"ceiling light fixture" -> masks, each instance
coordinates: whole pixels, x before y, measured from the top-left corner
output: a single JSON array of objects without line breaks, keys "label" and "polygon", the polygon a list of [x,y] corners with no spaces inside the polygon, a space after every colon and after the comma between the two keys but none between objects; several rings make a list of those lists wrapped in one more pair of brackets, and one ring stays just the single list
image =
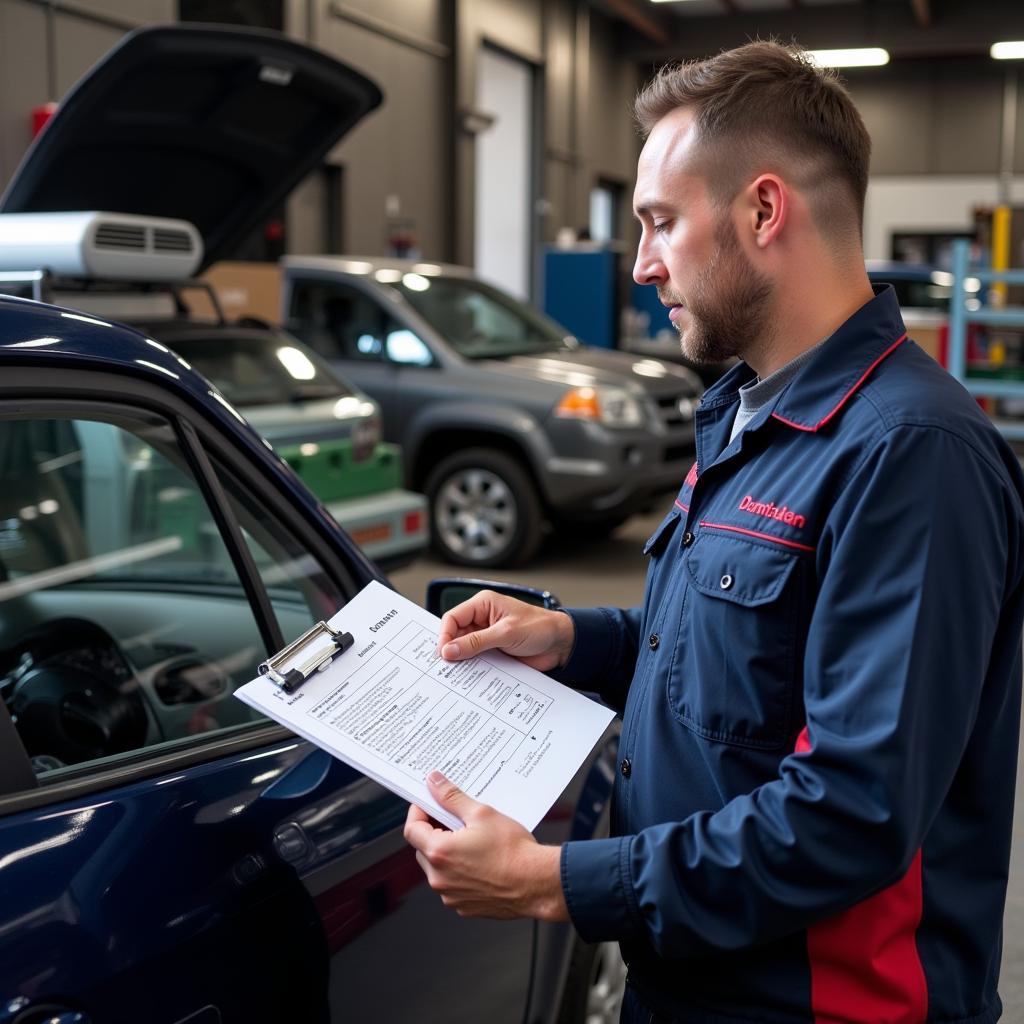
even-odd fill
[{"label": "ceiling light fixture", "polygon": [[861,48],[811,50],[804,51],[807,58],[818,67],[836,68],[843,67],[859,67],[882,66],[889,62],[889,52],[882,48],[871,47]]},{"label": "ceiling light fixture", "polygon": [[990,49],[990,54],[992,58],[1001,60],[1018,59],[1024,59],[1024,40],[1019,40],[1015,41],[1003,41],[994,43]]}]

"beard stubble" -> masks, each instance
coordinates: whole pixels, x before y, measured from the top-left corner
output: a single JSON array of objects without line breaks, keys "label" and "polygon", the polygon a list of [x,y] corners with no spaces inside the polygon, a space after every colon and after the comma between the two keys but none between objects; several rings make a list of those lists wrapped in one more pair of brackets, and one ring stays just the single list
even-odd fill
[{"label": "beard stubble", "polygon": [[[683,355],[699,364],[718,362],[746,353],[756,344],[763,344],[767,339],[767,330],[770,313],[769,302],[773,289],[771,281],[756,270],[742,251],[732,223],[724,215],[715,229],[716,248],[707,263],[699,272],[692,288],[689,302],[684,305],[691,321],[685,326],[677,323]],[[682,301],[680,297],[667,290],[659,289],[659,296]]]}]

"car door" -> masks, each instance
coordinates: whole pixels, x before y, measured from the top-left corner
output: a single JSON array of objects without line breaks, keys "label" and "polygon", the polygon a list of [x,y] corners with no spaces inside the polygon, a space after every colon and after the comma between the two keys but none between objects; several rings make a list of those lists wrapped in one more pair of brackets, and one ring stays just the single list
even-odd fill
[{"label": "car door", "polygon": [[[8,743],[0,809],[0,1020],[168,1024],[181,1022],[522,1021],[529,985],[534,931],[528,923],[466,922],[445,910],[427,886],[401,833],[407,805],[348,767],[256,715],[232,695],[269,651],[343,605],[371,574],[344,543],[327,543],[244,451],[194,409],[150,384],[64,368],[8,367],[0,384],[0,692],[26,753]],[[32,772],[9,770],[19,756]]]}]

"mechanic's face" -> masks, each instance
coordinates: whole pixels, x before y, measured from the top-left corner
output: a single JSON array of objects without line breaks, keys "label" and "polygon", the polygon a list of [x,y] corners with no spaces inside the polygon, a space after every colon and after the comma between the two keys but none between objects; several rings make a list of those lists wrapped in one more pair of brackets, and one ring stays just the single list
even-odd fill
[{"label": "mechanic's face", "polygon": [[770,280],[756,270],[742,248],[728,208],[716,208],[709,195],[704,178],[692,171],[695,138],[691,111],[678,110],[662,119],[652,130],[639,160],[634,206],[643,230],[633,275],[638,283],[656,285],[661,302],[669,307],[669,316],[680,335],[683,355],[697,362],[715,362],[749,351],[763,333],[769,314]]}]

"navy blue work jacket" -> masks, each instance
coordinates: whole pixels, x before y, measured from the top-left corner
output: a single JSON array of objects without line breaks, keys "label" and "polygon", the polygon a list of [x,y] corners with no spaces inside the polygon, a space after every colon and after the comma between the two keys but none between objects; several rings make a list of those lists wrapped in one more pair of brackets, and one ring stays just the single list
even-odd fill
[{"label": "navy blue work jacket", "polygon": [[1018,461],[970,396],[907,336],[893,291],[887,287],[843,324],[735,441],[728,441],[741,386],[753,373],[741,363],[708,391],[697,415],[697,462],[645,549],[651,561],[642,608],[573,610],[577,643],[561,678],[596,691],[624,714],[611,838],[565,845],[561,880],[573,923],[588,941],[620,939],[635,988],[649,1009],[679,1021],[989,1022],[1001,1014],[997,988],[1020,718],[1024,486]]}]

